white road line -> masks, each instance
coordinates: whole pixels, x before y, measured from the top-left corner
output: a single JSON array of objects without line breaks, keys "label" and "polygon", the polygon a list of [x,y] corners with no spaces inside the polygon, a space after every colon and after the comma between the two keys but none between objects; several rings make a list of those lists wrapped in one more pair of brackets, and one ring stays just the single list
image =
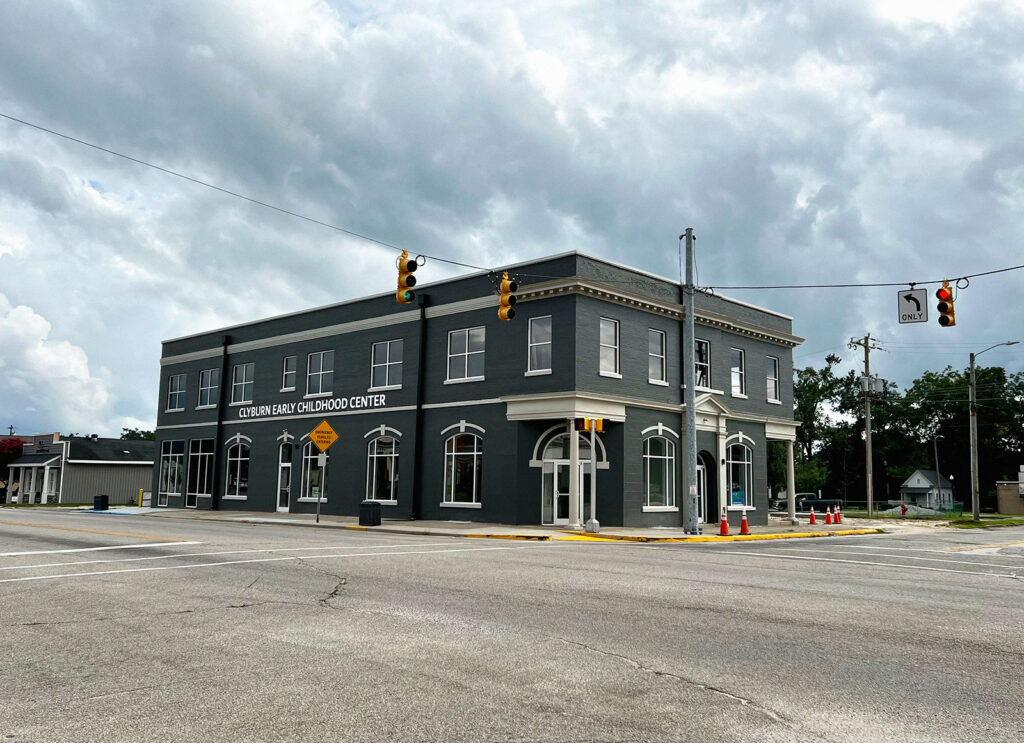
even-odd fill
[{"label": "white road line", "polygon": [[367,553],[279,557],[226,561],[196,564],[135,568],[120,570],[112,570],[25,577],[17,578],[0,579],[0,583],[32,581],[126,573],[190,569],[243,564],[316,559],[389,556],[394,555],[450,553],[459,552],[523,549],[527,546],[501,546],[499,547],[467,548],[456,549]]},{"label": "white road line", "polygon": [[203,542],[197,541],[188,541],[184,542],[176,541],[174,542],[163,542],[138,544],[105,546],[85,548],[12,552],[0,553],[0,557],[51,554],[57,554],[83,552],[111,550],[134,549],[151,547],[166,546],[189,545],[201,544]]},{"label": "white road line", "polygon": [[779,550],[782,551],[815,552],[817,553],[836,554],[860,554],[871,556],[885,557],[895,559],[910,559],[928,561],[934,561],[983,567],[997,567],[1012,570],[1018,566],[1010,565],[996,564],[968,561],[937,558],[920,557],[911,555],[890,555],[883,553],[859,552],[855,552],[839,549],[825,549],[803,548],[786,547]]},{"label": "white road line", "polygon": [[[27,565],[5,566],[0,566],[0,571],[7,570],[21,570],[34,568],[60,567],[93,564],[105,564],[193,557],[236,554],[271,553],[283,552],[352,549],[380,549],[400,546],[398,543],[378,545],[355,545],[348,547],[337,545],[329,547],[308,547],[286,548],[253,549],[205,552],[197,553],[181,553],[133,558],[107,559]],[[443,546],[451,544],[450,540],[439,543],[414,543],[410,546],[422,547]]]},{"label": "white road line", "polygon": [[[871,550],[878,549],[900,551],[923,552],[948,555],[952,553],[979,551],[986,548],[983,546],[959,546],[940,549],[906,548],[875,545],[860,545],[846,544],[845,547],[853,549],[864,550]],[[1024,558],[1024,555],[1002,555],[1003,557],[1012,558]]]},{"label": "white road line", "polygon": [[786,555],[775,553],[767,553],[733,550],[724,552],[728,554],[733,554],[749,556],[774,557],[780,559],[819,561],[860,565],[866,565],[909,570],[920,570],[973,575],[982,575],[1006,578],[1014,577],[1009,574],[972,571],[966,571],[932,567],[863,561]]}]

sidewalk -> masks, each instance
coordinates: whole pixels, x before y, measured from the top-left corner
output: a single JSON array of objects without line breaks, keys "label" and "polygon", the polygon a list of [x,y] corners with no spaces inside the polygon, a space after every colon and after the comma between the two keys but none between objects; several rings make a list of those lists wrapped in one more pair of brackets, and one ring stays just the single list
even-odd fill
[{"label": "sidewalk", "polygon": [[730,527],[730,537],[719,537],[717,524],[707,525],[702,536],[688,535],[680,528],[603,527],[598,535],[554,527],[509,525],[453,521],[434,521],[384,520],[380,526],[371,527],[359,526],[357,517],[321,515],[319,525],[312,514],[223,511],[200,511],[188,509],[138,509],[122,507],[116,510],[120,514],[138,513],[147,517],[219,521],[360,530],[373,532],[475,538],[515,539],[545,541],[557,540],[588,541],[681,542],[737,541],[769,539],[805,538],[884,533],[878,521],[844,519],[845,524],[808,526],[804,518],[797,527],[774,518],[767,526],[750,526],[750,535],[739,535],[739,527]]}]

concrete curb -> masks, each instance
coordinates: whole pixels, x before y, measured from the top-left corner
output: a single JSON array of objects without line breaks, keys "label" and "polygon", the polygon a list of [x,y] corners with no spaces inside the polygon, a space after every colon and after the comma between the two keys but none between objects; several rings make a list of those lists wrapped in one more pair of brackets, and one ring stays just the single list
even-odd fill
[{"label": "concrete curb", "polygon": [[751,541],[779,539],[813,538],[886,533],[880,528],[854,529],[817,532],[804,532],[738,535],[722,536],[717,535],[682,537],[654,537],[627,535],[605,535],[601,537],[594,537],[584,532],[571,532],[575,539],[593,539],[597,541],[622,541],[652,543],[718,542],[743,541]]}]

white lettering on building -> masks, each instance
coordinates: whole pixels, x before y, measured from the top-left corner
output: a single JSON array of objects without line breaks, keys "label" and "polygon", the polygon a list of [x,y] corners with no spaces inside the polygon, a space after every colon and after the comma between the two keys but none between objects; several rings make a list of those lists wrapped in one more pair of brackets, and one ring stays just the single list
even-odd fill
[{"label": "white lettering on building", "polygon": [[344,397],[321,398],[296,402],[255,405],[238,408],[239,419],[252,419],[296,415],[337,412],[349,410],[374,409],[386,406],[386,394],[381,394]]}]

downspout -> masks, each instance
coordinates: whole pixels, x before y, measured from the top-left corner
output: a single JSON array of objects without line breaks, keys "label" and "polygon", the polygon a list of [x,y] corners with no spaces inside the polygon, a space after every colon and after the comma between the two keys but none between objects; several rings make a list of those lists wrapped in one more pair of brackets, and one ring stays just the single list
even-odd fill
[{"label": "downspout", "polygon": [[412,505],[410,519],[417,520],[422,518],[423,485],[422,481],[423,439],[423,413],[422,408],[424,392],[426,360],[426,317],[425,310],[430,301],[428,295],[419,294],[418,303],[420,313],[419,320],[419,331],[418,362],[415,403],[414,452]]},{"label": "downspout", "polygon": [[[216,414],[214,477],[211,490],[211,510],[218,510],[220,495],[219,490],[223,477],[224,468],[223,463],[224,456],[222,450],[223,443],[222,422],[224,417],[225,401],[228,385],[227,375],[228,359],[228,347],[231,342],[231,336],[225,334],[222,338],[222,350],[218,404]],[[186,460],[188,455],[185,451]]]}]

